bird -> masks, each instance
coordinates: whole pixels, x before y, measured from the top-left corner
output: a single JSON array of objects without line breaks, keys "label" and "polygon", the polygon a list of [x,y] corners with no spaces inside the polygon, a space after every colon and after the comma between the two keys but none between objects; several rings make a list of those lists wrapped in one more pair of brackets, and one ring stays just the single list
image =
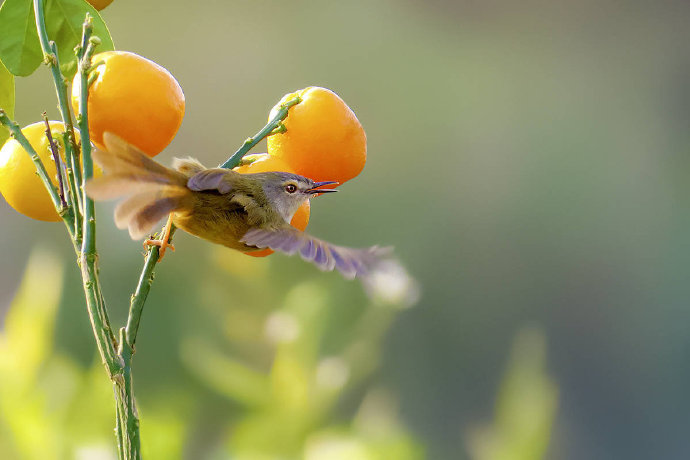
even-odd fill
[{"label": "bird", "polygon": [[85,190],[87,195],[96,201],[121,199],[114,212],[114,220],[117,228],[128,229],[132,240],[142,239],[149,235],[160,220],[169,215],[165,233],[159,240],[147,240],[145,244],[160,246],[163,254],[166,248],[171,224],[199,238],[243,252],[250,252],[268,248],[290,255],[297,254],[323,271],[337,270],[347,279],[366,278],[379,268],[397,264],[390,247],[351,248],[335,245],[294,228],[290,224],[293,215],[304,202],[318,195],[332,193],[338,190],[322,187],[338,183],[331,181],[317,182],[301,175],[279,171],[245,174],[222,168],[207,168],[194,158],[174,159],[172,168],[161,165],[134,146],[114,134],[108,132],[103,135],[105,150],[93,150],[93,158],[105,174],[87,180]]}]

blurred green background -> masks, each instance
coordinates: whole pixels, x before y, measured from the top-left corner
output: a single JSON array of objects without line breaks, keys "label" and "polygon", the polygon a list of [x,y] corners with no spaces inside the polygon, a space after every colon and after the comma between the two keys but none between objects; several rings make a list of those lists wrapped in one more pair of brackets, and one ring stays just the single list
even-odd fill
[{"label": "blurred green background", "polygon": [[[421,300],[412,308],[368,301],[359,285],[315,270],[298,259],[276,255],[257,261],[179,233],[176,252],[161,265],[141,324],[133,370],[147,458],[236,459],[481,459],[686,458],[690,453],[690,363],[688,269],[690,106],[690,4],[682,1],[364,1],[116,1],[102,12],[118,49],[134,51],[170,69],[186,94],[186,115],[178,136],[158,160],[191,154],[207,164],[219,163],[262,126],[270,109],[284,93],[315,84],[333,89],[353,108],[368,134],[368,167],[339,193],[312,204],[311,233],[344,245],[392,244],[421,287]],[[72,250],[61,224],[38,223],[15,213],[3,200],[0,204],[0,314],[4,317],[0,348],[0,454],[5,458],[113,458],[113,392],[97,361]],[[142,264],[142,247],[112,225],[112,205],[98,207],[101,274],[113,322],[121,325]],[[17,119],[22,126],[38,120],[43,109],[58,117],[49,73],[45,69],[17,81]]]}]

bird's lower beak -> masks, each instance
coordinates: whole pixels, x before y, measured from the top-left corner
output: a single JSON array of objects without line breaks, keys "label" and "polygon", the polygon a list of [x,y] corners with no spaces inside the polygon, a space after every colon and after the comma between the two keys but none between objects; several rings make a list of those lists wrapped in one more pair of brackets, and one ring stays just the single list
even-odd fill
[{"label": "bird's lower beak", "polygon": [[307,190],[307,193],[313,194],[328,193],[336,192],[339,190],[333,189],[322,189],[318,188],[326,185],[339,184],[337,181],[325,181],[323,182],[315,182],[313,187],[312,188]]}]

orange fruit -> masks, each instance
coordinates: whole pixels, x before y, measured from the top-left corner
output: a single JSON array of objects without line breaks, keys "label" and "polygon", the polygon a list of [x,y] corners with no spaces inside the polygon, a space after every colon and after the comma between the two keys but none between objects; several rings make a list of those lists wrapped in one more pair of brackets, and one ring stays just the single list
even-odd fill
[{"label": "orange fruit", "polygon": [[284,124],[287,129],[284,133],[271,135],[267,140],[268,153],[284,160],[292,171],[316,181],[337,181],[341,184],[358,175],[362,170],[366,162],[366,134],[354,113],[340,97],[330,90],[318,87],[310,87],[285,95],[270,113],[269,120],[274,117],[281,104],[297,96],[302,98],[301,102],[290,108]]},{"label": "orange fruit", "polygon": [[[175,79],[166,69],[151,61],[133,53],[121,51],[108,51],[94,55],[92,60],[94,64],[102,63],[96,67],[97,76],[89,88],[88,101],[89,131],[92,141],[98,148],[103,149],[103,132],[112,132],[152,157],[158,154],[172,141],[182,121],[185,110],[185,99],[181,87]],[[72,108],[78,114],[80,79],[78,72],[72,84]]]},{"label": "orange fruit", "polygon": [[88,0],[86,1],[99,11],[105,8],[113,2],[113,0]]},{"label": "orange fruit", "polygon": [[[35,166],[29,155],[15,139],[9,139],[0,150],[0,192],[8,203],[17,211],[36,220],[47,221],[57,221],[61,220],[43,183],[37,174]],[[41,121],[22,128],[22,132],[27,138],[40,157],[53,184],[57,184],[55,164],[53,160],[48,139],[45,134],[45,124]],[[50,121],[51,133],[58,146],[60,155],[64,162],[64,146],[60,134],[64,133],[64,126],[62,122]],[[74,131],[79,143],[79,132]]]},{"label": "orange fruit", "polygon": [[[267,154],[246,155],[245,159],[255,159],[252,163],[245,165],[241,165],[233,170],[244,174],[275,171],[290,172],[294,173],[285,162],[278,158]],[[307,227],[310,215],[310,203],[308,199],[296,212],[291,220],[291,225],[301,231],[304,231]],[[273,250],[268,248],[258,251],[246,252],[246,254],[256,257],[264,257],[273,253]]]}]

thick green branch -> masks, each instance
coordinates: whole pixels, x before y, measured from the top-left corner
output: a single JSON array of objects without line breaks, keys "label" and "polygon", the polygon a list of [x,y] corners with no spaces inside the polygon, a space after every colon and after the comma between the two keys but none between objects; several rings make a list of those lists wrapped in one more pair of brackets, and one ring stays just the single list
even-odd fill
[{"label": "thick green branch", "polygon": [[81,75],[79,121],[82,132],[82,161],[83,173],[80,188],[83,211],[82,233],[83,237],[81,248],[80,261],[88,310],[99,351],[111,377],[115,378],[123,372],[124,364],[115,347],[117,342],[108,317],[98,276],[96,242],[96,231],[95,208],[93,200],[87,196],[84,190],[86,181],[93,176],[93,166],[88,126],[87,100],[88,92],[86,85],[88,72],[90,68],[90,57],[93,53],[93,44],[89,41],[92,31],[91,18],[87,15],[84,25],[83,33],[84,41],[88,43],[86,49],[79,48],[78,71]]},{"label": "thick green branch", "polygon": [[[140,445],[139,421],[134,398],[131,363],[134,349],[125,341],[125,328],[120,329],[119,349],[111,349],[116,342],[111,331],[104,300],[99,285],[95,263],[93,267],[87,266],[88,273],[84,273],[84,265],[82,269],[84,279],[90,275],[96,284],[93,292],[96,296],[93,308],[89,307],[89,312],[92,320],[97,319],[101,321],[94,330],[97,334],[97,340],[100,352],[114,353],[114,356],[103,355],[108,364],[110,359],[115,359],[120,367],[118,376],[111,373],[115,386],[117,413],[117,428],[118,448],[121,458],[128,460],[136,460],[141,458]],[[85,193],[86,182],[93,177],[93,159],[88,124],[88,86],[91,61],[95,47],[101,42],[93,36],[92,18],[87,14],[83,27],[82,40],[77,50],[79,79],[79,113],[77,117],[82,138],[82,181],[81,188],[84,217],[83,228],[82,259],[88,261],[97,259],[95,207],[93,200]],[[107,344],[102,342],[103,337],[99,338],[96,330],[104,326],[110,334]],[[87,292],[87,299],[91,293]]]}]

